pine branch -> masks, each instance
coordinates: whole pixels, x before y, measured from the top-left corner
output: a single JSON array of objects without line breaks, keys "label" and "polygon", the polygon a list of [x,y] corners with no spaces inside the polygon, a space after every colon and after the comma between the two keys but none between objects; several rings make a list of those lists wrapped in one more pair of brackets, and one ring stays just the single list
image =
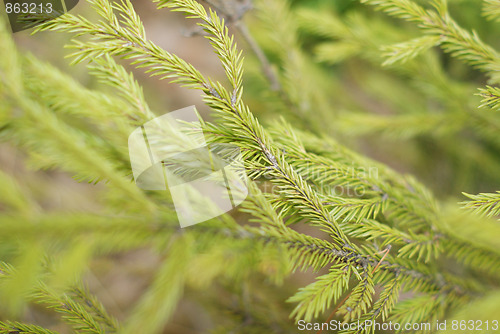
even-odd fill
[{"label": "pine branch", "polygon": [[209,14],[205,11],[204,7],[194,0],[181,1],[177,0],[155,0],[159,9],[167,7],[175,11],[180,11],[186,13],[188,17],[202,19],[204,23],[198,25],[208,33],[207,39],[209,39],[224,68],[227,76],[232,86],[231,104],[235,105],[240,102],[242,91],[242,87],[243,65],[241,51],[238,51],[233,37],[229,35],[228,28],[224,25],[224,21],[219,18],[215,12],[210,9]]},{"label": "pine branch", "polygon": [[106,331],[93,315],[82,305],[77,303],[68,296],[67,295],[59,296],[52,291],[47,286],[41,285],[34,294],[33,297],[38,303],[44,304],[61,314],[64,321],[71,325],[73,329],[79,333],[86,333],[105,334]]},{"label": "pine branch", "polygon": [[474,247],[463,241],[462,242],[455,240],[452,242],[443,242],[443,252],[458,260],[469,268],[491,275],[493,277],[498,277],[500,274],[500,261],[498,254],[476,247]]},{"label": "pine branch", "polygon": [[[432,324],[436,323],[436,319],[442,319],[446,310],[445,305],[450,305],[450,300],[446,301],[446,298],[440,295],[425,294],[409,299],[405,300],[396,304],[392,314],[389,319],[394,322],[402,324],[411,323],[422,323],[427,322]],[[431,331],[425,331],[428,333],[433,332]],[[422,330],[426,330],[423,327]]]},{"label": "pine branch", "polygon": [[[404,177],[378,164],[381,173],[376,178],[360,174],[363,167],[371,166],[372,162],[356,155],[335,143],[332,148],[326,139],[297,132],[290,127],[282,126],[282,133],[265,129],[242,100],[242,57],[223,20],[194,1],[158,1],[159,8],[168,7],[199,20],[223,66],[230,83],[230,89],[205,77],[191,65],[180,58],[163,50],[147,39],[143,26],[130,1],[111,2],[104,0],[91,0],[92,4],[102,19],[95,24],[79,16],[65,15],[41,25],[37,30],[59,30],[76,34],[77,38],[72,42],[74,62],[90,61],[92,71],[100,78],[109,80],[131,107],[124,115],[116,115],[129,125],[151,115],[138,83],[111,56],[127,59],[147,72],[202,91],[206,104],[216,112],[218,125],[204,124],[216,142],[233,142],[240,146],[252,179],[268,178],[275,187],[275,193],[263,194],[252,181],[249,186],[251,195],[242,209],[254,216],[253,221],[260,224],[260,228],[247,226],[242,228],[229,224],[223,233],[237,241],[241,238],[276,244],[281,249],[286,249],[292,269],[311,267],[316,270],[332,265],[330,274],[319,277],[315,283],[303,289],[290,300],[299,302],[293,315],[310,319],[324,311],[348,289],[350,273],[359,281],[341,310],[349,320],[387,318],[398,298],[402,284],[416,291],[443,295],[445,305],[457,295],[467,296],[474,284],[469,279],[459,280],[446,272],[441,276],[433,260],[457,242],[450,235],[439,232],[441,217],[434,198],[426,188],[410,178]],[[458,27],[445,13],[445,6],[437,6],[436,11],[426,10],[409,1],[375,1],[366,1],[380,5],[390,13],[418,23],[429,34],[425,37],[396,47],[395,60],[413,57],[440,41],[446,50],[487,71],[495,67],[496,55],[475,36]],[[193,256],[193,232],[171,240],[172,249],[156,280],[125,327],[127,333],[159,331],[172,314],[184,288],[187,269]],[[90,166],[95,175],[108,178],[114,186],[155,213],[170,217],[172,211],[162,208],[144,194],[133,190],[123,176],[111,176],[119,167],[102,158],[103,140],[89,135],[89,147],[68,146],[46,139],[51,147],[57,147],[57,152],[48,152],[53,164],[62,165],[69,171],[82,171]],[[88,298],[80,296],[81,304],[63,300],[61,312],[81,331],[99,333],[113,326],[113,321],[104,316],[100,307]],[[164,237],[159,230],[171,237],[173,228],[164,223],[158,231],[149,224],[141,228],[132,222],[144,223],[133,216],[109,243],[111,248],[124,236],[126,247]],[[57,140],[87,140],[84,134],[50,116],[50,106],[37,104],[31,100],[22,104],[46,130],[57,131]],[[301,75],[306,75],[305,61],[282,53],[285,78],[290,86],[284,86],[297,106],[310,101],[308,96],[300,96]],[[475,245],[466,243],[464,249],[479,251],[465,254],[455,251],[462,262],[471,261],[476,268],[485,266],[497,270],[493,263],[497,257]],[[285,224],[303,220],[329,234],[326,240],[299,233]],[[102,222],[103,239],[96,233],[97,243],[102,246],[121,219],[110,219],[109,223]],[[361,196],[338,196],[332,191],[336,186],[359,188],[366,192]],[[378,254],[379,242],[383,245],[397,244],[400,254]],[[369,312],[375,284],[385,284],[385,290]],[[63,159],[84,153],[80,160],[89,165],[63,165]],[[298,49],[296,35],[282,41],[286,47]],[[275,1],[272,8],[282,8],[280,15],[290,15],[284,2]],[[41,294],[54,306],[60,297],[45,291]],[[217,244],[219,250],[232,250],[232,239]],[[50,224],[41,219],[42,224],[33,229],[57,234],[47,228]],[[219,240],[210,233],[199,249]],[[310,170],[317,171],[326,170],[322,176],[306,175]],[[20,100],[26,96],[12,88],[13,95]],[[74,227],[87,233],[78,218]],[[9,223],[2,227],[16,232],[16,227]],[[39,150],[38,145],[30,143],[29,149]],[[90,163],[95,156],[101,158],[97,164]],[[25,225],[15,233],[27,233]],[[220,275],[220,269],[214,269],[212,276]],[[430,263],[426,265],[420,263],[422,259]],[[369,268],[375,268],[373,278]],[[88,91],[88,96],[99,96]],[[207,232],[202,228],[196,232]]]},{"label": "pine branch", "polygon": [[19,322],[9,321],[0,321],[0,333],[3,334],[57,334],[57,332],[46,329],[38,326],[25,324]]},{"label": "pine branch", "polygon": [[[62,318],[79,333],[88,333],[105,334],[106,332],[101,326],[99,322],[102,318],[105,312],[101,307],[99,311],[100,316],[96,317],[87,311],[88,304],[83,305],[78,303],[66,294],[58,294],[43,283],[39,281],[32,287],[29,296],[32,300],[46,305],[62,315]],[[49,334],[56,333],[44,329],[37,326],[25,325],[19,323],[9,322],[0,322],[0,333],[4,329],[6,334],[16,330],[22,333],[38,333]],[[5,281],[12,281],[16,279],[19,273],[15,268],[6,263],[0,263],[0,280]],[[92,305],[96,305],[97,301],[87,295],[86,301],[93,300]]]},{"label": "pine branch", "polygon": [[435,10],[427,10],[410,0],[360,0],[364,3],[376,6],[390,15],[404,19],[408,21],[416,22],[421,29],[430,36],[436,37],[441,41],[440,45],[444,51],[459,59],[484,72],[490,77],[492,83],[496,83],[500,82],[500,77],[498,73],[500,70],[500,55],[492,48],[483,42],[475,32],[471,33],[461,27],[449,16],[445,2],[437,1],[433,3]]},{"label": "pine branch", "polygon": [[489,20],[496,20],[496,21],[500,20],[500,1],[498,0],[484,0],[483,11],[483,15]]},{"label": "pine branch", "polygon": [[[128,117],[130,114],[130,108],[124,103],[120,103],[119,99],[97,91],[93,91],[83,86],[68,75],[63,73],[55,67],[45,62],[42,62],[31,54],[19,56],[22,60],[23,70],[24,89],[32,96],[55,112],[62,115],[69,115],[92,122],[94,124],[103,128],[109,125],[110,120],[121,120],[124,112]],[[75,91],[80,93],[76,96],[72,96]]]},{"label": "pine branch", "polygon": [[361,315],[366,313],[372,302],[373,296],[375,292],[374,283],[372,279],[371,268],[367,268],[362,274],[362,278],[357,285],[352,291],[349,297],[341,307],[339,308],[338,313],[344,315],[343,322],[350,322],[361,317]]},{"label": "pine branch", "polygon": [[[465,305],[460,309],[454,311],[448,319],[448,323],[467,323],[470,319],[474,319],[479,323],[496,323],[500,308],[500,293],[498,289],[489,292],[487,295]],[[448,328],[442,333],[452,333],[454,329]]]},{"label": "pine branch", "polygon": [[[280,151],[272,147],[271,140],[259,123],[244,104],[240,100],[240,91],[233,86],[239,82],[238,66],[238,60],[228,60],[225,67],[228,77],[232,78],[233,93],[229,94],[219,83],[207,82],[194,68],[179,58],[164,51],[134,32],[140,31],[140,23],[134,23],[135,12],[127,1],[127,5],[115,8],[125,16],[131,16],[124,23],[125,27],[116,24],[116,20],[112,19],[113,28],[101,22],[99,29],[81,18],[66,16],[62,19],[49,22],[38,27],[38,30],[62,30],[71,32],[76,31],[80,34],[86,33],[94,35],[96,39],[101,38],[106,44],[74,42],[79,51],[73,54],[77,63],[107,53],[135,59],[133,64],[137,64],[141,67],[151,67],[148,71],[166,78],[181,77],[173,81],[199,89],[203,89],[207,96],[205,100],[208,105],[219,112],[227,124],[234,128],[236,134],[246,134],[242,137],[248,138],[271,167],[291,201],[304,202],[307,211],[317,217],[319,223],[331,230],[341,245],[349,244],[342,232],[324,209],[310,188],[276,152]],[[214,46],[220,49],[219,54],[234,55],[232,45],[222,41]],[[183,5],[184,10],[195,14],[197,8],[190,2]],[[110,5],[103,6],[109,11],[102,17],[109,16]],[[227,31],[219,32],[225,35]]]},{"label": "pine branch", "polygon": [[151,111],[145,99],[142,88],[134,78],[133,74],[128,72],[124,67],[116,63],[116,61],[108,55],[105,55],[105,57],[94,59],[92,63],[89,65],[90,73],[97,77],[101,82],[110,86],[118,90],[123,98],[127,101],[129,105],[133,106],[133,112],[128,117],[140,117],[138,120],[143,122],[151,119],[155,116]]},{"label": "pine branch", "polygon": [[381,317],[384,322],[389,313],[392,309],[398,298],[400,292],[401,286],[401,281],[397,276],[385,285],[384,289],[380,295],[379,299],[374,303],[372,310],[368,313],[363,315],[358,321],[366,325],[362,326],[350,326],[348,330],[340,331],[340,333],[347,334],[352,334],[371,333],[374,331],[373,326],[374,321],[378,318]]},{"label": "pine branch", "polygon": [[382,50],[386,53],[384,55],[387,59],[381,65],[391,65],[399,61],[405,62],[412,59],[416,57],[420,54],[435,46],[439,45],[441,37],[432,35],[430,36],[425,36],[414,39],[407,42],[397,44],[386,47]]},{"label": "pine branch", "polygon": [[[438,135],[447,137],[451,135],[458,135],[461,129],[471,127],[476,135],[498,148],[500,143],[495,135],[499,129],[498,121],[495,116],[477,112],[476,102],[472,105],[469,97],[472,92],[471,87],[459,84],[442,69],[435,53],[426,52],[421,58],[410,61],[394,63],[388,68],[400,76],[402,75],[405,81],[409,80],[415,83],[415,88],[426,96],[438,99],[446,109],[446,113],[427,113],[427,106],[420,105],[419,100],[408,103],[409,99],[413,96],[415,90],[399,89],[396,85],[392,84],[386,87],[385,82],[379,78],[374,93],[380,101],[388,101],[395,104],[395,114],[390,117],[384,116],[376,116],[351,110],[344,115],[340,114],[340,124],[339,129],[350,134],[359,135],[370,133],[381,133],[391,137],[406,138],[415,136],[420,134],[428,136]],[[333,14],[325,12],[317,20],[307,15],[303,24],[306,29],[315,33],[315,29],[307,28],[313,25],[324,24],[330,26],[339,25],[336,31],[328,36],[339,40],[334,42],[325,42],[325,48],[330,43],[344,43],[352,45],[359,51],[354,54],[349,55],[349,59],[358,56],[378,67],[385,60],[380,58],[380,45],[392,44],[394,40],[406,38],[409,36],[399,33],[395,34],[396,29],[385,21],[377,20],[359,15],[347,18],[345,23]],[[456,152],[450,151],[450,145],[443,145],[443,149],[448,151],[452,155],[464,160],[477,159],[474,155],[481,150],[480,146],[470,150]],[[324,54],[327,60],[330,56],[336,60],[339,53]],[[488,164],[479,164],[478,168],[482,169]],[[399,115],[399,110],[408,111],[403,115]],[[319,32],[320,37],[325,35]],[[437,38],[442,36],[432,35]]]},{"label": "pine branch", "polygon": [[342,117],[340,121],[343,126],[348,129],[347,132],[353,135],[381,134],[389,138],[400,139],[411,139],[426,135],[434,136],[439,138],[448,136],[457,132],[457,129],[464,127],[462,117],[458,116],[451,121],[449,113],[440,114],[420,113],[395,115],[387,116],[364,113],[349,113]]},{"label": "pine branch", "polygon": [[469,198],[472,200],[461,202],[463,208],[468,209],[477,214],[484,217],[495,217],[500,216],[500,190],[495,193],[482,193],[475,195],[464,193],[462,194]]},{"label": "pine branch", "polygon": [[495,111],[496,111],[500,110],[500,88],[488,86],[485,88],[481,88],[479,89],[480,93],[478,95],[484,98],[482,99],[481,103],[480,108],[485,107],[487,107]]},{"label": "pine branch", "polygon": [[[331,103],[324,98],[322,85],[318,85],[318,81],[323,81],[330,83],[331,78],[322,75],[321,69],[311,66],[312,62],[300,48],[299,32],[297,28],[295,16],[286,0],[278,0],[266,1],[260,0],[254,2],[262,25],[267,28],[267,37],[271,42],[267,51],[277,58],[278,73],[282,89],[279,93],[279,98],[286,107],[284,112],[292,114],[302,122],[304,126],[312,130],[331,131],[330,127],[324,125],[334,123],[335,110],[331,108]],[[321,116],[311,117],[313,112]],[[322,123],[316,120],[322,118]]]},{"label": "pine branch", "polygon": [[[71,48],[79,50],[72,54],[74,64],[87,60],[95,59],[105,54],[120,56],[125,59],[136,59],[131,63],[140,68],[148,67],[147,73],[156,76],[160,76],[160,79],[170,79],[184,86],[202,90],[206,93],[214,92],[213,88],[195,68],[178,57],[165,51],[150,41],[146,39],[142,24],[129,1],[125,1],[114,7],[107,0],[90,1],[102,17],[110,22],[101,21],[95,25],[81,16],[66,15],[38,26],[34,32],[48,30],[75,33],[77,37],[84,35],[92,35],[97,42],[84,42],[75,40]],[[124,19],[120,22],[113,10],[116,9]],[[98,43],[99,39],[103,43]]]},{"label": "pine branch", "polygon": [[[325,266],[330,263],[342,263],[354,265],[364,268],[370,267],[374,268],[380,264],[380,270],[393,274],[403,275],[408,278],[416,284],[424,284],[421,286],[428,286],[432,289],[440,289],[444,286],[433,278],[421,268],[417,269],[410,268],[406,268],[404,263],[395,263],[394,259],[390,262],[386,261],[382,262],[378,259],[367,256],[362,256],[353,252],[345,252],[337,251],[330,242],[309,236],[301,234],[285,226],[276,212],[265,200],[259,189],[252,186],[250,187],[252,195],[247,202],[243,202],[244,211],[249,212],[256,215],[261,223],[267,222],[261,229],[263,235],[257,231],[249,230],[259,239],[261,238],[267,242],[272,242],[285,245],[290,251],[291,258],[294,268],[304,268],[311,267],[316,270]],[[462,292],[462,288],[456,288]],[[373,253],[372,249],[368,253]]]},{"label": "pine branch", "polygon": [[71,294],[84,305],[88,312],[94,317],[105,326],[107,330],[106,333],[115,333],[118,329],[118,321],[114,317],[110,316],[101,303],[95,296],[90,294],[90,293],[87,289],[79,287],[72,288]]},{"label": "pine branch", "polygon": [[332,208],[330,212],[333,215],[334,219],[344,222],[353,222],[358,223],[365,219],[375,219],[379,213],[385,211],[387,208],[388,203],[384,197],[376,197],[364,199],[359,199],[343,198],[339,196],[329,196],[325,198],[327,206]]},{"label": "pine branch", "polygon": [[[305,145],[305,137],[309,142],[315,137],[311,134],[301,133],[295,129],[289,129],[288,131],[279,133],[279,142],[287,147],[286,155],[292,162],[297,171],[308,181],[313,181],[322,192],[329,187],[335,186],[355,189],[354,193],[359,193],[366,197],[370,196],[372,201],[380,203],[380,208],[388,211],[388,219],[400,219],[402,225],[412,225],[416,230],[418,225],[433,226],[433,220],[436,215],[435,200],[426,188],[411,179],[405,180],[395,172],[373,161],[361,157],[337,144],[331,146],[331,152],[335,152],[333,158],[310,152],[317,149],[317,142],[321,142],[320,138],[309,145]],[[337,196],[330,196],[333,204],[336,200]],[[329,205],[328,195],[323,202]],[[292,135],[298,136],[297,140],[291,140]],[[370,218],[362,215],[358,220],[364,218]],[[390,187],[386,186],[389,181]],[[372,211],[367,209],[367,213]]]},{"label": "pine branch", "polygon": [[[130,195],[138,203],[142,204],[145,209],[150,208],[150,203],[146,201],[143,195],[115,170],[115,166],[104,158],[99,149],[108,144],[93,136],[89,135],[66,124],[49,110],[49,106],[43,104],[43,99],[39,100],[32,98],[29,93],[15,90],[15,85],[6,86],[9,96],[25,113],[23,121],[13,122],[12,126],[16,128],[16,140],[31,151],[32,155],[37,158],[38,168],[46,168],[58,164],[67,170],[77,173],[79,178],[95,182],[105,178]],[[22,69],[17,73],[22,77]],[[31,66],[37,65],[33,61]]]},{"label": "pine branch", "polygon": [[353,269],[349,266],[345,264],[339,264],[341,265],[332,266],[328,274],[318,277],[315,282],[305,287],[300,289],[298,293],[288,299],[289,302],[297,302],[298,304],[290,316],[294,316],[296,320],[303,319],[308,322],[315,318],[329,308],[332,303],[335,303],[346,290],[348,286],[350,277]]}]

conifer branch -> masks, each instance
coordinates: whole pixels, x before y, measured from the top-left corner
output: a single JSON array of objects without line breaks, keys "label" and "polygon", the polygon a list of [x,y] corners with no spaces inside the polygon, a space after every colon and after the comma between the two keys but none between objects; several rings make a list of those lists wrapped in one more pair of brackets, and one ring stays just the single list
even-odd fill
[{"label": "conifer branch", "polygon": [[468,209],[477,214],[481,216],[490,217],[496,217],[500,216],[500,190],[495,193],[482,193],[475,195],[464,193],[463,194],[472,200],[461,202],[463,208]]},{"label": "conifer branch", "polygon": [[444,51],[459,59],[484,72],[490,77],[492,83],[500,83],[500,56],[498,52],[483,42],[475,32],[471,33],[458,25],[450,16],[447,11],[446,1],[437,1],[433,2],[434,10],[424,8],[410,0],[361,0],[362,3],[376,6],[385,12],[392,16],[398,17],[411,22],[416,22],[421,29],[427,34],[440,39],[440,45]]},{"label": "conifer branch", "polygon": [[61,314],[63,320],[73,327],[74,330],[81,333],[85,333],[106,334],[105,330],[95,317],[82,305],[77,303],[66,295],[60,296],[57,295],[47,287],[43,285],[41,285],[34,294],[33,298],[39,303],[46,304],[50,308]]},{"label": "conifer branch", "polygon": [[381,317],[384,322],[389,313],[392,309],[398,298],[401,288],[402,280],[397,276],[386,284],[379,298],[375,303],[371,311],[363,315],[359,318],[359,322],[367,325],[365,326],[351,326],[350,329],[340,332],[344,334],[349,334],[372,333],[374,329],[373,328],[373,321]]},{"label": "conifer branch", "polygon": [[484,0],[483,11],[483,15],[489,20],[494,20],[498,21],[500,18],[500,1],[498,0]]},{"label": "conifer branch", "polygon": [[436,319],[441,319],[446,311],[445,305],[447,304],[446,300],[441,295],[423,294],[423,295],[397,303],[389,320],[399,323],[419,323],[425,321],[432,323],[434,323]]},{"label": "conifer branch", "polygon": [[400,61],[405,62],[414,58],[425,51],[435,46],[439,45],[441,37],[432,35],[430,36],[425,36],[414,39],[407,42],[397,44],[389,46],[384,48],[386,60],[381,65],[390,65],[396,62]]},{"label": "conifer branch", "polygon": [[96,59],[89,65],[90,73],[97,77],[102,83],[109,85],[118,90],[123,98],[132,106],[134,111],[129,117],[141,117],[140,120],[151,120],[154,116],[145,100],[142,88],[134,78],[133,74],[128,72],[124,67],[116,63],[116,62],[113,58],[106,54],[104,57]]},{"label": "conifer branch", "polygon": [[0,333],[3,334],[58,334],[57,332],[46,329],[38,326],[25,324],[19,322],[9,321],[0,321]]},{"label": "conifer branch", "polygon": [[362,278],[356,286],[352,291],[350,295],[343,305],[339,308],[338,313],[344,315],[343,322],[350,322],[361,317],[361,315],[366,313],[368,309],[371,305],[375,291],[374,287],[374,283],[372,279],[372,275],[369,268],[362,273]]},{"label": "conifer branch", "polygon": [[332,266],[328,274],[318,277],[315,282],[305,287],[300,289],[298,293],[288,299],[289,302],[298,302],[298,303],[291,315],[295,317],[297,320],[302,319],[306,321],[310,321],[329,308],[331,304],[338,300],[348,287],[349,279],[352,273],[351,267],[345,264],[341,264],[336,266]]},{"label": "conifer branch", "polygon": [[106,333],[115,333],[118,329],[118,321],[114,317],[110,316],[101,303],[94,295],[91,295],[87,289],[79,287],[72,288],[71,294],[85,306],[90,313],[104,325],[107,329]]},{"label": "conifer branch", "polygon": [[496,87],[487,86],[486,88],[481,88],[479,89],[480,93],[478,95],[482,97],[484,97],[483,98],[479,107],[487,107],[495,111],[499,111],[500,109],[500,88]]},{"label": "conifer branch", "polygon": [[[76,292],[76,297],[84,302],[79,303],[68,294],[60,294],[41,282],[37,282],[36,286],[32,287],[32,291],[29,294],[29,298],[38,303],[44,304],[58,313],[62,315],[63,320],[73,327],[73,329],[79,333],[91,333],[102,334],[115,332],[117,321],[111,318],[96,299],[80,288],[74,288],[73,292]],[[27,325],[15,322],[0,322],[0,333],[11,333],[16,330],[20,333],[52,334],[56,333],[37,326]],[[16,276],[16,269],[6,263],[1,262],[0,265],[0,281],[13,280]],[[106,330],[103,326],[107,326]]]},{"label": "conifer branch", "polygon": [[[89,0],[101,18],[96,24],[80,16],[65,15],[40,25],[37,30],[67,31],[77,37],[71,42],[73,62],[89,62],[91,73],[118,90],[120,98],[84,89],[84,96],[111,105],[117,101],[128,106],[122,111],[117,107],[91,115],[92,102],[83,100],[71,101],[51,89],[65,85],[80,89],[72,80],[27,57],[19,64],[10,59],[15,68],[0,68],[0,93],[22,107],[31,123],[14,122],[17,138],[32,152],[45,153],[41,166],[57,166],[90,180],[106,179],[122,196],[132,198],[122,203],[138,202],[137,209],[149,212],[146,217],[115,215],[100,217],[89,215],[40,215],[35,225],[27,218],[1,217],[0,235],[57,237],[66,241],[70,235],[92,236],[91,251],[102,253],[112,250],[129,249],[146,244],[154,246],[169,244],[168,251],[154,282],[124,326],[124,333],[159,332],[173,312],[189,279],[193,264],[205,265],[222,253],[244,249],[249,257],[265,257],[269,249],[284,251],[278,272],[287,273],[293,270],[330,268],[330,272],[301,290],[289,300],[298,303],[291,316],[312,320],[333,305],[349,288],[350,277],[357,281],[343,302],[336,308],[346,321],[402,318],[408,310],[418,309],[418,316],[410,319],[422,321],[441,315],[449,305],[460,305],[483,292],[482,288],[492,285],[485,279],[474,279],[473,274],[483,271],[497,277],[499,253],[490,244],[481,245],[444,228],[445,216],[432,194],[419,182],[354,153],[332,140],[297,130],[283,122],[269,129],[261,124],[243,100],[243,58],[223,19],[194,0],[157,0],[158,7],[180,11],[197,20],[218,57],[229,81],[229,88],[204,76],[192,65],[148,40],[142,23],[130,1]],[[181,234],[173,225],[174,214],[160,195],[143,193],[131,185],[128,178],[116,171],[128,170],[121,147],[113,156],[114,160],[104,159],[128,128],[153,117],[137,81],[112,56],[130,60],[132,64],[151,74],[203,92],[205,102],[215,113],[217,123],[203,123],[202,127],[210,142],[232,142],[240,146],[250,178],[248,199],[241,205],[241,210],[251,215],[250,221],[259,225],[242,226],[225,216]],[[475,35],[459,27],[448,15],[444,3],[436,2],[434,10],[424,8],[408,0],[366,0],[391,14],[417,23],[427,35],[388,48],[387,64],[413,59],[438,43],[446,51],[485,71],[495,80],[499,56]],[[290,9],[283,0],[269,2],[284,23],[272,36],[282,38],[278,55],[283,67],[281,79],[288,98],[298,110],[329,109],[309,91],[301,95],[302,78],[311,79],[305,55],[300,48]],[[57,310],[78,331],[92,334],[118,331],[117,323],[86,290],[77,289],[61,296],[42,284],[35,292],[35,297]],[[79,130],[60,119],[61,113],[95,121],[101,117],[122,125],[109,142],[91,132]],[[203,283],[207,284],[220,275],[241,281],[241,273],[257,269],[258,263],[242,268],[241,261],[229,260],[212,268]],[[498,216],[493,194],[479,194],[463,205],[485,216]],[[447,253],[451,253],[452,260],[470,270],[472,275],[459,278],[451,268],[437,269]],[[293,225],[301,220],[327,234],[322,238],[298,232]],[[315,30],[330,37],[351,33],[346,25],[332,22],[340,30],[328,33],[323,27]],[[422,294],[397,306],[399,295],[403,288]],[[344,44],[345,54],[360,52],[359,42],[365,37],[354,39],[353,47]],[[265,193],[255,183],[264,179],[274,186],[273,192]],[[493,131],[488,135],[494,142],[496,124],[489,126],[487,116],[480,119],[481,125]],[[338,188],[363,190],[362,194],[336,194]],[[215,255],[200,260],[199,250],[213,250]],[[374,300],[375,284],[385,287],[378,299]],[[366,175],[366,168],[377,167],[377,176]],[[42,136],[39,129],[29,129],[34,123],[52,136]],[[14,269],[0,265],[0,277]],[[32,141],[38,135],[50,150]],[[41,79],[46,72],[50,85],[44,88]],[[410,62],[404,66],[412,74],[417,68]],[[40,102],[32,98],[37,92],[43,92]],[[496,110],[496,100],[485,102]],[[26,68],[34,68],[33,75],[26,74]],[[72,221],[70,226],[61,226],[64,220]],[[7,88],[11,76],[14,84]]]}]

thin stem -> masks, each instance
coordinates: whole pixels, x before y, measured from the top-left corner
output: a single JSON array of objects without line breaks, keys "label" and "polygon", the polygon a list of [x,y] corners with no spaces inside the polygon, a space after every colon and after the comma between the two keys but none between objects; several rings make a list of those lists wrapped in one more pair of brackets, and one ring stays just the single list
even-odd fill
[{"label": "thin stem", "polygon": [[282,91],[281,84],[278,77],[273,69],[271,64],[267,57],[261,48],[255,40],[249,31],[245,23],[241,21],[237,21],[235,25],[238,30],[249,46],[257,57],[261,64],[261,69],[263,73],[269,82],[270,86],[273,91]]}]

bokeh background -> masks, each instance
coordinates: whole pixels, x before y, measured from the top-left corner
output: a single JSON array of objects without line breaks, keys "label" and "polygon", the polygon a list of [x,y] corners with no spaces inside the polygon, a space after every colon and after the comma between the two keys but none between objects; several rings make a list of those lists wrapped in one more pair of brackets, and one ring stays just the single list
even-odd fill
[{"label": "bokeh background", "polygon": [[[245,99],[253,112],[264,123],[272,123],[282,116],[303,130],[325,133],[363,154],[388,165],[397,171],[414,175],[446,203],[464,200],[462,193],[492,192],[500,188],[500,165],[499,114],[478,109],[480,103],[477,88],[485,86],[488,81],[484,75],[434,47],[409,62],[384,65],[384,47],[419,36],[419,30],[413,25],[377,12],[357,1],[296,0],[289,2],[290,14],[285,22],[272,19],[279,16],[279,8],[266,7],[265,0],[254,3],[241,19],[270,62],[269,68],[283,83],[281,89],[296,97],[298,108],[291,108],[279,90],[273,90],[248,40],[236,26],[238,22],[228,23],[245,55]],[[101,205],[99,194],[104,185],[79,182],[70,175],[58,169],[38,170],[23,150],[3,135],[0,145],[0,169],[29,197],[41,212],[99,212]],[[161,259],[147,248],[94,259],[84,277],[90,289],[118,319],[125,319],[135,303],[149,285]],[[199,34],[192,20],[187,20],[180,14],[157,9],[151,1],[135,0],[134,6],[143,21],[149,38],[168,51],[178,55],[212,78],[224,81],[223,69],[205,38]],[[237,314],[245,301],[226,293],[222,287],[215,287],[205,295],[188,290],[164,333],[201,333],[216,326],[207,309],[219,309],[219,316],[240,316],[244,327],[244,315]],[[84,86],[101,91],[110,90],[89,74],[84,64],[73,66],[65,56],[70,52],[63,47],[70,39],[69,35],[45,31],[32,36],[29,30],[12,35],[20,52],[29,52],[75,78]],[[138,70],[129,67],[143,87],[146,98],[153,111],[158,115],[194,104],[205,118],[210,119],[210,112],[203,104],[198,92],[152,78]],[[449,0],[450,12],[463,27],[475,30],[484,41],[495,47],[500,47],[498,36],[500,23],[485,20],[479,0]],[[281,303],[300,287],[312,281],[316,273],[295,273],[279,288],[266,283],[264,276],[253,279],[263,281],[261,295],[251,297],[262,301],[263,310],[272,305],[277,313],[289,313],[292,307]],[[31,306],[23,311],[22,317],[27,320],[62,332],[66,330],[49,311],[37,306]],[[96,14],[85,1],[81,1],[72,13],[95,19]],[[286,62],[297,62],[298,71],[293,73],[282,72]],[[0,259],[9,260],[13,252],[0,244]],[[10,317],[9,310],[2,309],[0,300],[0,318]],[[232,6],[231,1],[220,0],[216,6]],[[237,212],[230,212],[233,216],[244,221],[248,218]],[[310,232],[307,227],[299,225],[298,229]]]}]

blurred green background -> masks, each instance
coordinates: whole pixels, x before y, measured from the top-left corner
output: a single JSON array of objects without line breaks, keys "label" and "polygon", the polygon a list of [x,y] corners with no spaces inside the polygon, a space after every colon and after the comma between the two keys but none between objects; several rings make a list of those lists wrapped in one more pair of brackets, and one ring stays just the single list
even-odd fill
[{"label": "blurred green background", "polygon": [[[262,71],[261,66],[247,40],[233,24],[229,25],[245,55],[245,99],[254,114],[264,123],[270,124],[283,116],[297,128],[330,135],[349,147],[386,164],[400,172],[413,174],[444,201],[457,202],[464,199],[461,193],[491,192],[500,189],[500,112],[476,107],[481,103],[477,88],[487,86],[488,80],[483,74],[435,47],[408,61],[384,65],[384,47],[421,36],[417,26],[390,17],[354,0],[329,1],[325,0],[289,1],[289,12],[270,7],[262,0],[254,3],[243,19],[270,62],[271,71],[281,80],[281,89],[274,90]],[[0,170],[17,183],[14,187],[27,194],[40,212],[100,212],[103,186],[76,182],[71,175],[58,169],[38,170],[26,153],[10,140],[8,132],[1,132]],[[162,260],[147,248],[95,259],[85,277],[91,289],[119,319],[123,319],[134,303],[150,284],[152,275]],[[149,38],[165,49],[182,57],[208,76],[223,81],[224,73],[216,56],[203,36],[191,36],[197,28],[180,14],[157,10],[152,2],[140,0],[133,3],[145,26]],[[110,91],[89,74],[85,65],[70,66],[64,46],[71,38],[65,34],[42,32],[32,36],[29,30],[12,35],[20,52],[29,52],[76,78],[83,86],[102,91]],[[143,87],[146,99],[154,112],[159,115],[176,109],[195,104],[205,118],[210,116],[198,93],[157,79],[130,67]],[[165,333],[197,333],[214,326],[202,305],[217,304],[216,294],[224,292],[222,288],[201,296],[188,290]],[[482,2],[475,0],[449,0],[450,13],[463,27],[475,30],[484,42],[500,49],[499,31],[500,23],[486,20],[481,14]],[[259,299],[270,298],[262,305],[277,305],[299,287],[311,281],[314,276],[310,272],[294,274],[280,290],[264,283]],[[25,319],[59,330],[52,315],[40,307],[30,307],[22,314]],[[0,259],[9,260],[17,254],[10,243],[0,244]],[[73,12],[92,18],[97,14],[82,0]],[[222,309],[230,314],[232,304],[242,303],[231,296],[220,297]],[[290,313],[291,305],[275,311],[285,314]],[[0,307],[0,319],[11,315]],[[247,217],[234,211],[233,216],[244,221]]]}]

